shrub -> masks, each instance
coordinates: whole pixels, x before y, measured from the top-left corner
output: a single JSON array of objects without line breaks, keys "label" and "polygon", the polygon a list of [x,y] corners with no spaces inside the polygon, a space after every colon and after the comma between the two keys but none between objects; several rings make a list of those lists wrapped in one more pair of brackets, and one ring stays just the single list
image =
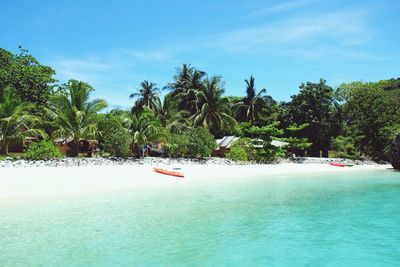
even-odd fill
[{"label": "shrub", "polygon": [[226,154],[226,158],[227,158],[231,160],[238,161],[247,161],[248,159],[246,151],[243,147],[239,146],[236,146],[232,145],[229,152],[227,153]]},{"label": "shrub", "polygon": [[252,141],[252,139],[248,138],[240,138],[232,144],[230,151],[226,155],[227,158],[233,160],[241,161],[256,160],[256,156],[257,152]]},{"label": "shrub", "polygon": [[46,141],[44,140],[40,142],[33,143],[29,146],[26,153],[26,157],[29,159],[34,160],[45,160],[57,158],[62,158],[63,156],[59,149],[50,141]]},{"label": "shrub", "polygon": [[359,155],[354,145],[354,140],[350,137],[341,136],[337,136],[333,141],[333,142],[332,146],[333,150],[330,154],[331,157],[346,158],[351,159],[355,159],[359,158]]},{"label": "shrub", "polygon": [[398,135],[392,143],[391,148],[390,146],[389,158],[393,167],[394,168],[400,170],[400,135]]},{"label": "shrub", "polygon": [[210,156],[217,145],[215,140],[211,133],[207,130],[203,128],[190,128],[184,133],[187,137],[189,142],[188,145],[188,156],[196,158],[206,157]]},{"label": "shrub", "polygon": [[190,128],[180,135],[172,134],[168,143],[165,147],[166,149],[166,154],[169,156],[176,157],[180,156],[187,157],[198,158],[210,156],[213,151],[216,147],[216,143],[214,138],[209,131],[203,128]]},{"label": "shrub", "polygon": [[165,145],[165,152],[168,156],[175,157],[184,157],[187,155],[188,151],[188,146],[189,140],[187,136],[188,135],[183,134],[183,135],[176,134],[172,134],[169,140],[169,143]]},{"label": "shrub", "polygon": [[111,156],[121,157],[125,157],[129,156],[131,152],[130,147],[131,141],[132,141],[131,137],[129,133],[126,129],[122,128],[115,128],[114,131],[108,131],[104,133],[103,138],[103,144],[105,152],[109,152]]}]

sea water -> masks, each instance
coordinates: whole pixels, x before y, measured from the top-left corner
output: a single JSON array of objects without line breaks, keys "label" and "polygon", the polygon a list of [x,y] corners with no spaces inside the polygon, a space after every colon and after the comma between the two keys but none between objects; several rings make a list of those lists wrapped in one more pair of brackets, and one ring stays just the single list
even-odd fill
[{"label": "sea water", "polygon": [[224,182],[205,185],[179,186],[175,188],[147,189],[121,193],[112,193],[9,205],[0,202],[0,266],[353,266],[400,266],[400,173],[388,170],[376,172],[352,172],[339,174],[246,178],[239,182]]}]

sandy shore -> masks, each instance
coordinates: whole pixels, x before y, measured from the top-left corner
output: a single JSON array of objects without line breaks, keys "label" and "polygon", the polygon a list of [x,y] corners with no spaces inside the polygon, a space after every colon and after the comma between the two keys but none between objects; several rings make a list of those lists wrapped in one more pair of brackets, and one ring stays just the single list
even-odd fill
[{"label": "sandy shore", "polygon": [[174,166],[182,169],[186,176],[184,179],[176,178],[159,174],[153,172],[153,166],[147,165],[115,166],[56,167],[1,168],[0,181],[0,204],[9,203],[15,201],[24,201],[38,199],[60,198],[75,195],[85,195],[98,193],[123,191],[147,188],[180,187],[203,184],[218,183],[228,183],[244,181],[257,177],[266,177],[296,174],[300,176],[318,173],[348,172],[382,170],[391,168],[387,165],[363,165],[346,168],[333,167],[327,164],[301,164],[287,163],[289,164],[263,165],[196,165]]}]

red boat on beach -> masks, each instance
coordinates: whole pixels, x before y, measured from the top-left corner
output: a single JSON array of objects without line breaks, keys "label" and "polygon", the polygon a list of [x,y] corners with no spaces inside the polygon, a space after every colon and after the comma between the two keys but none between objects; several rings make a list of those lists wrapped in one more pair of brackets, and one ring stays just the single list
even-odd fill
[{"label": "red boat on beach", "polygon": [[172,171],[160,168],[155,167],[154,170],[155,172],[163,174],[172,176],[182,178],[184,178],[184,174],[180,172]]},{"label": "red boat on beach", "polygon": [[347,165],[342,163],[332,162],[330,164],[331,166],[342,167],[346,167]]}]

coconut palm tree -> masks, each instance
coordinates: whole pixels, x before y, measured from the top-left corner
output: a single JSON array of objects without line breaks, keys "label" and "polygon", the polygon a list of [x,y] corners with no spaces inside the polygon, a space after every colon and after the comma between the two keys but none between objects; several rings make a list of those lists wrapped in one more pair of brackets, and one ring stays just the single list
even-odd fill
[{"label": "coconut palm tree", "polygon": [[156,86],[156,84],[146,80],[141,83],[141,88],[136,90],[136,91],[129,96],[132,100],[132,98],[137,98],[134,105],[133,110],[134,111],[138,113],[140,113],[144,108],[148,108],[154,110],[156,103],[156,99],[158,98],[159,90]]},{"label": "coconut palm tree", "polygon": [[241,121],[250,121],[251,125],[254,125],[254,122],[259,118],[259,114],[263,108],[267,105],[266,97],[262,97],[266,94],[266,89],[263,89],[256,93],[255,84],[255,79],[251,75],[249,80],[245,79],[246,85],[246,96],[240,102],[236,103],[237,111],[236,118]]},{"label": "coconut palm tree", "polygon": [[229,115],[229,107],[228,109],[229,99],[227,98],[223,98],[222,95],[224,91],[221,84],[222,80],[220,76],[215,76],[211,78],[206,78],[204,82],[204,89],[198,92],[198,111],[191,117],[194,126],[201,126],[209,130],[215,135],[220,132],[224,130],[232,130],[237,123],[235,119]]},{"label": "coconut palm tree", "polygon": [[40,120],[40,118],[34,115],[29,114],[31,110],[35,107],[33,104],[20,101],[15,90],[11,88],[5,88],[3,91],[3,100],[0,104],[0,147],[3,154],[7,155],[10,141],[14,140],[23,142],[26,136],[40,136],[46,139],[47,135],[43,130],[31,127],[29,126],[37,124]]},{"label": "coconut palm tree", "polygon": [[205,72],[197,70],[196,68],[192,67],[188,64],[183,64],[181,69],[178,69],[177,73],[174,77],[174,82],[170,84],[166,87],[172,90],[171,94],[174,99],[177,103],[178,110],[186,110],[192,115],[197,112],[197,107],[196,103],[198,102],[197,96],[199,91],[203,89],[204,84],[203,81],[206,74]]},{"label": "coconut palm tree", "polygon": [[158,97],[156,104],[154,112],[157,119],[159,119],[162,126],[172,133],[178,134],[182,132],[186,127],[187,121],[184,117],[185,111],[180,111],[178,112],[177,108],[177,104],[174,100],[171,94],[166,94],[162,102]]},{"label": "coconut palm tree", "polygon": [[143,145],[155,141],[162,141],[167,139],[168,137],[167,131],[162,126],[160,120],[155,117],[153,111],[147,108],[145,108],[140,114],[133,113],[125,117],[123,123],[126,128],[128,128],[132,136],[132,141],[135,150],[138,150],[140,145]]},{"label": "coconut palm tree", "polygon": [[53,137],[60,137],[67,138],[72,137],[74,143],[75,151],[73,151],[75,156],[79,154],[79,143],[82,138],[94,137],[96,130],[96,114],[100,111],[107,107],[106,101],[101,99],[95,99],[90,101],[90,94],[94,89],[87,83],[75,80],[70,80],[65,87],[67,93],[61,93],[54,96],[50,99],[49,112],[54,121],[55,124],[58,129],[53,133]]}]

